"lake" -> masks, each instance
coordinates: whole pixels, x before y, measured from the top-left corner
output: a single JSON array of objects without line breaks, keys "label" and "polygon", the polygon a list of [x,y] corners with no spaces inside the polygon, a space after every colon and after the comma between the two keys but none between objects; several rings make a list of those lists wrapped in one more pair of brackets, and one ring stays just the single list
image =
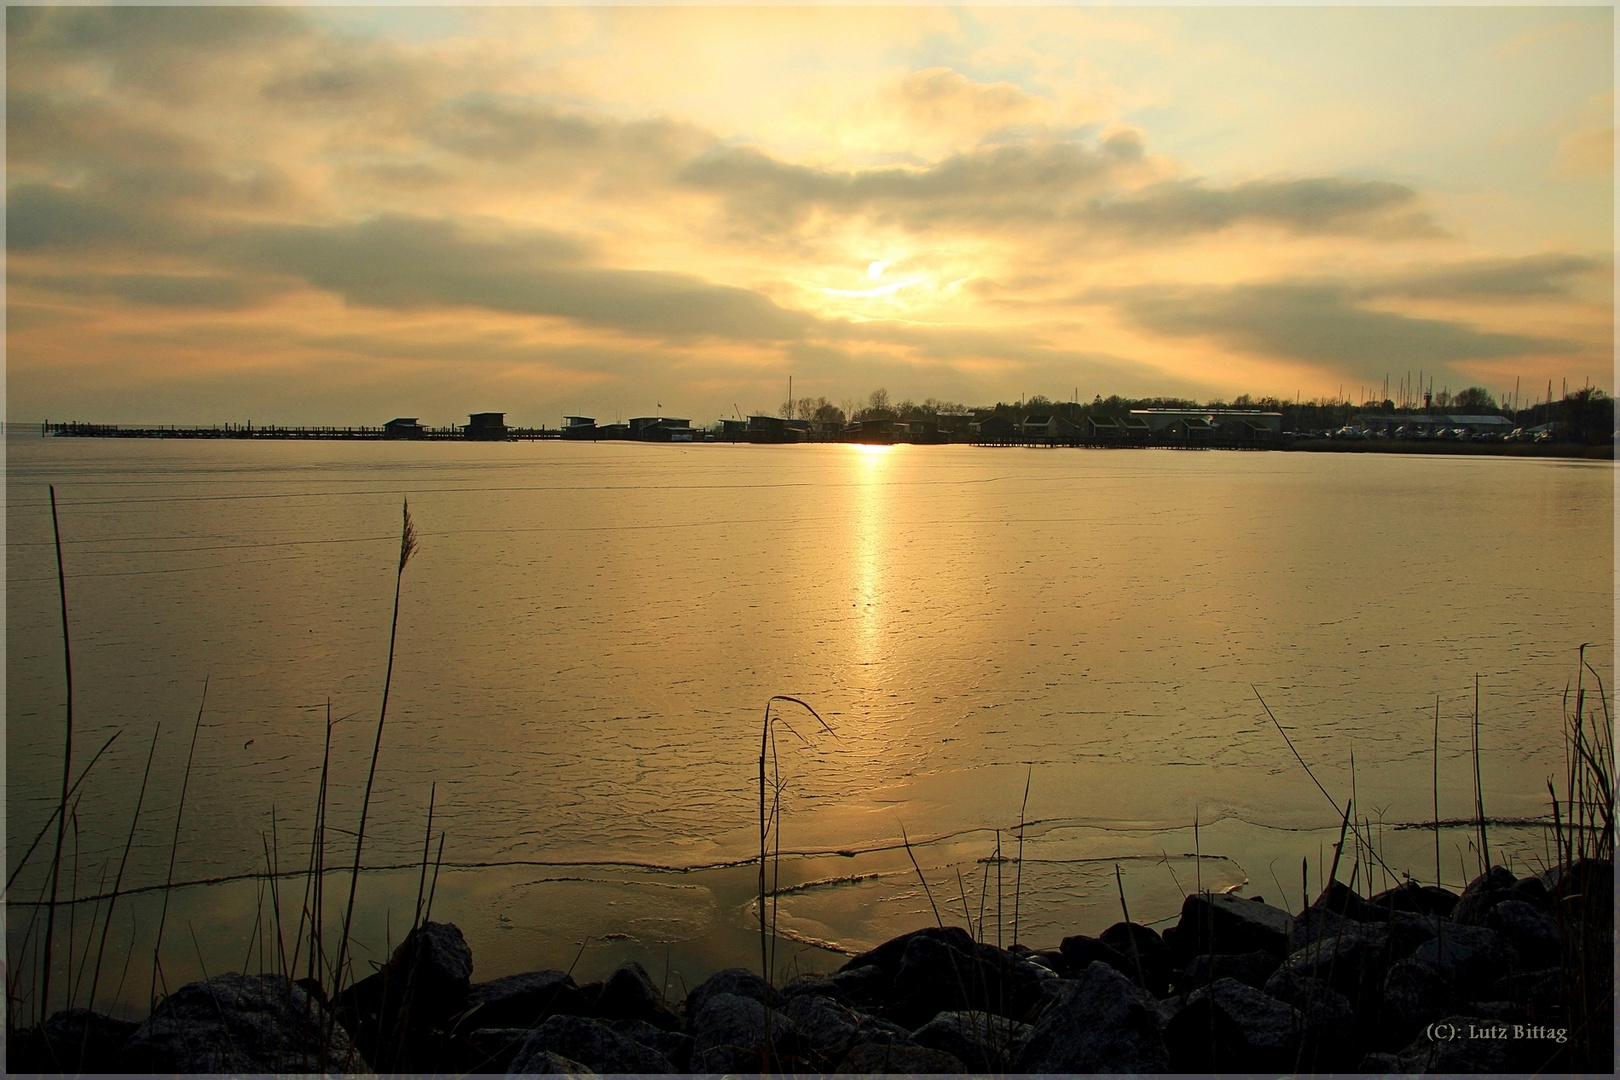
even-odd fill
[{"label": "lake", "polygon": [[[1437,766],[1441,819],[1471,815],[1476,675],[1483,788],[1493,854],[1522,872],[1545,857],[1546,777],[1563,775],[1563,700],[1582,642],[1606,685],[1613,683],[1613,463],[1478,457],[941,447],[137,441],[11,437],[7,443],[7,837],[14,861],[40,830],[61,794],[64,694],[61,624],[47,484],[57,486],[73,658],[76,774],[112,733],[121,732],[84,784],[63,864],[62,896],[106,893],[118,871],[156,724],[162,725],[122,890],[178,882],[230,879],[173,890],[163,917],[161,888],[118,901],[97,1007],[144,1013],[155,927],[164,919],[162,982],[171,988],[207,970],[275,968],[275,910],[291,950],[305,881],[253,876],[307,865],[329,714],[332,720],[327,866],[347,868],[378,722],[405,499],[421,546],[403,574],[392,684],[366,833],[356,932],[362,975],[410,923],[419,891],[469,938],[477,980],[544,966],[595,978],[632,956],[675,993],[728,964],[757,964],[758,761],[765,705],[774,694],[801,698],[833,731],[790,702],[773,707],[782,811],[778,966],[785,977],[940,917],[1041,948],[1120,920],[1121,892],[1138,922],[1172,921],[1190,889],[1235,886],[1293,908],[1320,889],[1351,792],[1381,860],[1370,887],[1435,877],[1435,842],[1431,822]],[[18,878],[7,930],[18,958],[49,867],[54,828]],[[1453,889],[1476,871],[1471,824],[1443,829],[1439,871]],[[327,922],[341,918],[347,872],[327,877]],[[75,912],[76,964],[93,933],[89,902]],[[1339,809],[1317,789],[1267,715],[1267,705]],[[1347,848],[1339,876],[1368,872]]]}]

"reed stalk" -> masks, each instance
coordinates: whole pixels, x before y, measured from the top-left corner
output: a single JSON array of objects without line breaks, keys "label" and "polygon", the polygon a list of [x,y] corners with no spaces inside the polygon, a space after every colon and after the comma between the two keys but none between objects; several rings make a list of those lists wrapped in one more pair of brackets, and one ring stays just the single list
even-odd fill
[{"label": "reed stalk", "polygon": [[61,611],[62,639],[65,670],[65,738],[61,795],[57,810],[57,831],[50,878],[50,897],[43,946],[43,988],[39,999],[41,1012],[48,1015],[55,917],[58,895],[62,848],[65,841],[67,804],[69,800],[74,723],[71,648],[64,568],[55,487],[51,484],[49,489]]},{"label": "reed stalk", "polygon": [[[54,808],[19,861],[12,868],[5,887],[8,892],[34,852],[60,816],[58,809]],[[78,795],[79,789],[96,763],[122,732],[121,727],[113,733],[96,753],[74,782],[68,793],[70,800]]]},{"label": "reed stalk", "polygon": [[417,547],[415,530],[406,499],[403,506],[400,552],[396,573],[396,585],[384,688],[356,839],[350,886],[336,964],[333,973],[334,996],[343,979],[352,929],[352,922],[366,826],[384,728],[395,654],[403,572]]},{"label": "reed stalk", "polygon": [[1027,803],[1032,777],[1032,765],[1026,773],[1026,784],[1021,804],[1018,831],[1018,862],[1015,886],[1015,896],[1012,944],[1016,946],[1019,942],[1021,890],[1025,828],[1027,813]]},{"label": "reed stalk", "polygon": [[210,677],[206,676],[189,750],[176,814],[173,838],[163,893],[163,901],[158,929],[153,951],[153,963],[149,993],[150,1007],[155,1009],[157,985],[161,977],[161,949],[177,854],[183,814],[201,721],[205,708]]}]

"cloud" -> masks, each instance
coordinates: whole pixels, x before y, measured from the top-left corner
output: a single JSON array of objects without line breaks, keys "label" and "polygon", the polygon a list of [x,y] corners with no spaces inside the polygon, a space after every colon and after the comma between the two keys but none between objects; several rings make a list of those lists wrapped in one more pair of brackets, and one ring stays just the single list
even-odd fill
[{"label": "cloud", "polygon": [[90,298],[115,298],[132,304],[165,307],[240,310],[259,306],[277,290],[273,283],[240,275],[196,274],[157,274],[153,273],[64,275],[19,273],[14,271],[9,277],[10,287],[29,287]]},{"label": "cloud", "polygon": [[596,267],[585,263],[586,249],[568,236],[536,229],[502,229],[498,238],[480,237],[447,220],[391,216],[341,226],[263,226],[224,236],[214,246],[219,258],[248,268],[293,275],[359,306],[399,309],[451,306],[560,318],[635,334],[682,338],[711,336],[744,340],[780,340],[800,336],[813,320],[809,316],[780,307],[761,294],[742,288],[713,284],[691,274]]},{"label": "cloud", "polygon": [[1443,235],[1428,215],[1416,209],[1417,194],[1413,189],[1395,183],[1330,177],[1287,180],[1257,180],[1219,189],[1194,180],[1158,184],[1138,192],[1096,204],[1088,216],[1092,223],[1141,237],[1170,236],[1219,231],[1242,222],[1270,223],[1300,234],[1364,234],[1387,237],[1434,236]]},{"label": "cloud", "polygon": [[1502,300],[1570,295],[1570,279],[1607,270],[1608,264],[1591,258],[1569,254],[1548,253],[1517,258],[1479,259],[1453,266],[1421,269],[1360,286],[1356,290],[1361,297],[1398,296],[1426,299],[1479,299]]},{"label": "cloud", "polygon": [[949,130],[966,129],[983,131],[1021,124],[1035,124],[1049,119],[1054,111],[1052,101],[1031,94],[1011,82],[977,82],[949,67],[932,67],[907,73],[882,95],[885,104],[893,108],[905,123]]},{"label": "cloud", "polygon": [[1299,234],[1357,234],[1388,238],[1443,236],[1430,217],[1418,208],[1416,191],[1398,183],[1331,177],[1251,181],[1222,189],[1194,179],[1136,186],[1144,173],[1144,150],[1139,134],[1122,128],[1093,145],[1064,140],[1032,139],[979,147],[919,168],[890,167],[843,171],[786,163],[752,147],[726,147],[703,155],[681,170],[680,182],[724,196],[732,213],[762,228],[779,231],[795,225],[817,209],[870,214],[920,228],[934,224],[1065,223],[1092,230],[1152,240],[1215,232],[1246,222],[1271,224]]},{"label": "cloud", "polygon": [[1094,294],[1094,299],[1110,302],[1127,321],[1152,333],[1174,337],[1207,337],[1235,350],[1369,374],[1397,366],[1415,367],[1532,354],[1566,354],[1576,350],[1569,341],[1477,330],[1458,322],[1409,316],[1357,306],[1354,289],[1341,284],[1265,284],[1230,286],[1147,285]]}]

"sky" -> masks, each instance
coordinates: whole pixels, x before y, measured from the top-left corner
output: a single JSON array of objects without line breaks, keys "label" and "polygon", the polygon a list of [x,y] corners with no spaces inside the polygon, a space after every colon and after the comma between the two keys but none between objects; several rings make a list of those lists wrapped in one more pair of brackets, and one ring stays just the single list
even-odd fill
[{"label": "sky", "polygon": [[476,411],[505,411],[510,425],[556,425],[563,415],[716,417],[777,410],[789,392],[850,404],[883,387],[891,399],[984,405],[1031,396],[1382,397],[1405,380],[1534,400],[1586,382],[1613,390],[1613,12],[1611,8],[673,7],[496,8],[7,7],[6,414],[15,422],[377,424],[397,415],[445,425]]}]

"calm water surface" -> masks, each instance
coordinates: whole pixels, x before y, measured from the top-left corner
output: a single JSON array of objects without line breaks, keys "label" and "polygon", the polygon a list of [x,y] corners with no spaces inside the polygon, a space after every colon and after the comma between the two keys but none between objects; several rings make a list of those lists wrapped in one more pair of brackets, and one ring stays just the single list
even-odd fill
[{"label": "calm water surface", "polygon": [[[288,879],[273,897],[252,874],[306,865],[328,713],[333,717],[329,863],[346,863],[365,779],[383,687],[402,501],[408,497],[421,544],[404,577],[392,689],[360,884],[362,957],[377,958],[411,919],[431,793],[434,851],[444,835],[433,916],[458,922],[473,945],[477,979],[570,962],[587,978],[632,955],[677,991],[715,967],[758,960],[750,904],[761,719],[772,694],[803,698],[836,732],[787,706],[777,742],[784,802],[782,966],[827,967],[848,951],[934,918],[900,839],[904,829],[943,916],[997,933],[1041,946],[1118,920],[1117,863],[1136,919],[1167,919],[1200,881],[1297,903],[1319,885],[1338,819],[1266,717],[1261,696],[1340,805],[1353,789],[1393,869],[1435,879],[1433,833],[1397,826],[1431,820],[1435,701],[1439,699],[1441,817],[1463,817],[1473,802],[1469,743],[1478,674],[1486,810],[1505,819],[1545,813],[1545,777],[1562,773],[1561,700],[1583,641],[1606,684],[1613,670],[1613,465],[1518,459],[916,447],[182,443],[11,438],[8,447],[7,833],[13,863],[40,829],[60,793],[64,683],[47,484],[57,485],[73,641],[77,763],[121,730],[82,790],[73,893],[105,892],[118,868],[155,725],[162,726],[124,888],[164,882],[194,719],[203,710],[180,826],[175,880],[242,878],[172,894],[162,964],[172,986],[202,967],[264,965],[259,933],[278,904],[290,948],[303,882]],[[103,1008],[145,998],[157,893],[119,901],[108,949],[134,953],[124,988],[98,990]],[[1443,834],[1441,875],[1454,887],[1474,863],[1465,828]],[[1503,826],[1491,838],[1519,863],[1542,859],[1541,829]],[[47,841],[18,879],[13,901],[37,898],[50,860]],[[24,950],[29,908],[13,906],[7,924],[14,958]],[[1025,858],[1012,862],[1027,780]]]}]

